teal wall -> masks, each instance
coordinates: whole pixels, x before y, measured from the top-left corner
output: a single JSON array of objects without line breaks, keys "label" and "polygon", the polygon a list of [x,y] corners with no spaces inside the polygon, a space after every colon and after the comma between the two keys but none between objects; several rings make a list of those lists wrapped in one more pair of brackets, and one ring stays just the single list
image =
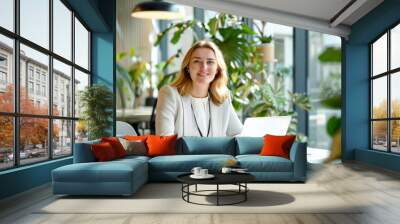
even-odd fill
[{"label": "teal wall", "polygon": [[[102,83],[106,85],[115,92],[115,53],[115,27],[116,21],[115,8],[116,0],[65,0],[77,13],[89,28],[92,33],[91,42],[92,46],[91,57],[91,69],[93,74],[92,79],[92,83]],[[62,166],[72,163],[72,157],[62,159],[54,160],[0,172],[0,199],[22,192],[47,183],[51,181],[51,171],[56,168]],[[114,123],[113,127],[110,127],[110,131],[113,131],[115,124],[115,108],[113,119]],[[115,97],[114,104],[115,106]]]},{"label": "teal wall", "polygon": [[390,27],[400,21],[400,0],[386,0],[372,11],[361,19],[351,27],[351,34],[348,40],[342,43],[344,55],[342,60],[343,72],[344,75],[342,79],[343,89],[342,87],[343,105],[342,112],[343,122],[342,126],[343,130],[342,138],[343,160],[356,160],[388,169],[395,170],[399,170],[400,165],[400,156],[369,150],[370,133],[369,112],[370,99],[369,94],[369,44],[376,38]]}]

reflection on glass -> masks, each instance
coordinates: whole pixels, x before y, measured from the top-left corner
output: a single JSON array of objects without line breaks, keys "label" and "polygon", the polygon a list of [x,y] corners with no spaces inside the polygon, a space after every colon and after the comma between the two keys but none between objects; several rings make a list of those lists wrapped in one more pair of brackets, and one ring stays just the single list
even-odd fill
[{"label": "reflection on glass", "polygon": [[[181,37],[180,42],[179,40],[177,44],[169,44],[168,45],[167,50],[168,57],[169,57],[177,53],[180,48],[183,52],[187,52],[190,47],[192,46],[193,42],[193,31],[190,29],[186,29],[181,35]],[[187,6],[183,6],[183,12],[185,16],[184,20],[189,20],[193,19],[193,7]],[[169,66],[169,71],[178,71],[180,67],[181,63],[183,59],[183,54],[180,54],[182,55]],[[170,42],[173,37],[173,32],[168,32],[167,36],[168,40],[168,43],[171,43]],[[153,55],[152,61],[153,60],[157,60],[157,55],[156,53],[151,55]],[[154,37],[156,37],[157,33],[153,33]],[[154,40],[157,38],[151,38]],[[154,43],[156,41],[150,41]],[[153,50],[158,50],[154,48],[153,48]],[[154,27],[154,23],[153,21],[153,25]]]},{"label": "reflection on glass", "polygon": [[49,45],[49,1],[47,0],[34,0],[36,1],[28,0],[20,0],[20,31],[22,36],[31,41],[43,47],[48,49]]},{"label": "reflection on glass", "polygon": [[386,118],[388,117],[387,112],[387,78],[386,76],[375,79],[374,78],[372,85],[373,85],[372,92],[372,97],[373,111],[372,118]]},{"label": "reflection on glass", "polygon": [[20,160],[21,164],[25,164],[32,163],[48,159],[49,158],[48,147],[48,119],[41,118],[21,117],[20,120]]},{"label": "reflection on glass", "polygon": [[391,116],[394,117],[400,118],[400,89],[398,88],[400,85],[400,72],[393,74],[391,74]]},{"label": "reflection on glass", "polygon": [[400,153],[400,120],[395,120],[391,121],[391,152],[393,152]]},{"label": "reflection on glass", "polygon": [[21,44],[20,59],[20,105],[21,113],[30,114],[48,115],[49,100],[48,85],[49,87],[48,74],[48,56],[33,49]]},{"label": "reflection on glass", "polygon": [[9,116],[0,116],[0,127],[1,125],[0,132],[0,170],[7,168],[12,167],[14,163],[13,144],[13,118]]},{"label": "reflection on glass", "polygon": [[391,57],[391,69],[394,69],[400,67],[400,24],[391,30],[391,47],[390,45],[391,51],[390,53]]},{"label": "reflection on glass", "polygon": [[53,115],[65,117],[72,117],[72,83],[71,66],[65,64],[55,59],[53,61],[53,92],[52,91],[53,97]]},{"label": "reflection on glass", "polygon": [[79,97],[81,92],[82,91],[86,88],[85,87],[89,86],[89,75],[80,71],[81,70],[75,69],[75,110],[75,117],[79,117],[81,113],[81,108],[79,107],[80,101]]},{"label": "reflection on glass", "polygon": [[75,63],[86,69],[89,69],[89,33],[79,20],[75,17]]},{"label": "reflection on glass", "polygon": [[78,120],[80,121],[75,121],[75,142],[83,142],[88,140],[88,129],[85,121],[83,120]]},{"label": "reflection on glass", "polygon": [[71,49],[72,27],[71,20],[72,16],[72,12],[59,0],[53,0],[53,51],[71,61]]},{"label": "reflection on glass", "polygon": [[14,12],[13,8],[14,8],[13,4],[13,0],[1,0],[0,3],[0,26],[7,29],[11,31],[14,31],[13,25],[14,26],[13,20],[14,16]]},{"label": "reflection on glass", "polygon": [[2,35],[0,35],[0,112],[14,112],[14,88],[13,57],[13,40]]},{"label": "reflection on glass", "polygon": [[374,43],[373,42],[372,49],[373,50],[372,57],[373,76],[380,74],[387,71],[387,34],[385,34]]},{"label": "reflection on glass", "polygon": [[69,155],[73,154],[72,153],[72,121],[70,120],[53,120],[53,156],[54,158]]},{"label": "reflection on glass", "polygon": [[[309,113],[308,120],[308,146],[314,148],[325,149],[329,149],[331,145],[331,138],[327,133],[326,128],[328,120],[333,116],[341,117],[341,111],[337,109],[336,110],[324,107],[320,103],[323,97],[327,98],[336,95],[340,96],[341,92],[341,62],[329,62],[325,63],[319,59],[321,54],[326,54],[327,49],[335,49],[335,52],[340,52],[341,44],[341,39],[338,37],[317,32],[312,32],[310,31],[308,35],[309,37],[308,50],[309,54],[308,59],[308,80],[307,87],[312,109]],[[285,40],[288,36],[281,32],[280,38],[284,37]],[[270,24],[268,22],[267,28]],[[290,30],[286,30],[287,33]],[[328,91],[329,95],[326,94]]]},{"label": "reflection on glass", "polygon": [[384,151],[387,151],[387,121],[373,121],[372,124],[372,141],[373,149]]}]

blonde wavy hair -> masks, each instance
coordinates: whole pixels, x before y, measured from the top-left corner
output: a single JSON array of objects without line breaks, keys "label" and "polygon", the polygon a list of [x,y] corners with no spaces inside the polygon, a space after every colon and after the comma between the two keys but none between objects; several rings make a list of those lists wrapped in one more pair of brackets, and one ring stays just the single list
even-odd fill
[{"label": "blonde wavy hair", "polygon": [[171,86],[176,87],[180,95],[184,96],[189,94],[192,89],[192,80],[190,76],[189,70],[189,66],[190,60],[194,51],[199,48],[207,48],[212,50],[215,54],[218,67],[217,72],[214,79],[210,84],[209,89],[209,94],[213,103],[219,105],[223,103],[229,96],[229,92],[227,86],[228,79],[227,74],[227,70],[223,55],[220,49],[212,42],[203,40],[194,44],[188,51],[184,57],[177,77],[171,85]]}]

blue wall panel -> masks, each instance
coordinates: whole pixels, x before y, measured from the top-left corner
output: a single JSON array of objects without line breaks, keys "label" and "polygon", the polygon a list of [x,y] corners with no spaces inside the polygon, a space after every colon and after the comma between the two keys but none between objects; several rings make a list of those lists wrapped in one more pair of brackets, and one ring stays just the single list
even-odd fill
[{"label": "blue wall panel", "polygon": [[[361,19],[351,27],[351,34],[348,41],[344,42],[344,50],[345,54],[342,62],[345,66],[344,70],[342,94],[344,102],[344,106],[342,110],[344,119],[343,122],[343,160],[356,160],[394,170],[398,170],[400,160],[398,156],[390,155],[393,158],[388,159],[388,155],[382,156],[378,153],[368,149],[369,147],[370,132],[369,117],[369,74],[369,44],[381,34],[393,25],[400,22],[400,0],[386,0],[372,11]],[[365,150],[360,152],[357,150]]]},{"label": "blue wall panel", "polygon": [[42,185],[51,181],[51,171],[56,168],[62,166],[67,165],[72,163],[72,159],[72,157],[61,159],[60,160],[48,161],[43,163],[22,167],[16,169],[4,171],[0,172],[0,199],[22,192],[38,186]]}]

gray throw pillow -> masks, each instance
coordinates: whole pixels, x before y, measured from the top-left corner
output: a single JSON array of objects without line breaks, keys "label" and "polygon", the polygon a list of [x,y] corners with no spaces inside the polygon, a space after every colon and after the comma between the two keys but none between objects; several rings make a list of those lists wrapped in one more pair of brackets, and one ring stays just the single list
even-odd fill
[{"label": "gray throw pillow", "polygon": [[144,141],[138,140],[127,140],[123,138],[119,138],[120,141],[127,154],[127,155],[131,155],[146,156],[147,154],[147,149]]}]

